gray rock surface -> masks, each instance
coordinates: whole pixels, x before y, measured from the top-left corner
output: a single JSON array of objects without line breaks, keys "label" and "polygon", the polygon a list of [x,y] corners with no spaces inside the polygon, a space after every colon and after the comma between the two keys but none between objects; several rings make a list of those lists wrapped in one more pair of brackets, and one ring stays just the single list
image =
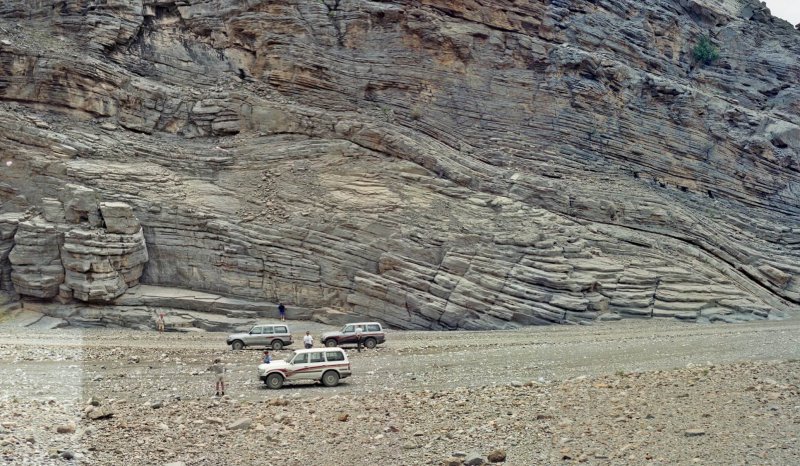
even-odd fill
[{"label": "gray rock surface", "polygon": [[14,238],[14,245],[8,256],[11,264],[11,279],[17,293],[38,298],[52,298],[58,295],[60,284],[64,281],[65,275],[59,255],[61,245],[63,241],[63,234],[55,225],[45,222],[40,217],[32,220],[19,222]]},{"label": "gray rock surface", "polygon": [[107,202],[105,203],[100,203],[100,208],[106,231],[109,233],[120,234],[126,234],[131,235],[139,232],[141,227],[132,210],[129,205],[121,202]]},{"label": "gray rock surface", "polygon": [[101,407],[95,407],[87,411],[86,417],[91,420],[96,420],[107,419],[113,416],[113,411],[108,408],[100,406]]},{"label": "gray rock surface", "polygon": [[484,457],[479,453],[470,453],[465,457],[464,466],[480,466],[486,464]]},{"label": "gray rock surface", "polygon": [[227,429],[230,430],[246,430],[250,428],[252,421],[250,418],[243,417],[238,419],[232,423],[228,424]]},{"label": "gray rock surface", "polygon": [[[140,277],[145,284],[211,293],[270,309],[280,300],[325,323],[364,317],[407,329],[498,329],[537,324],[589,322],[601,316],[733,322],[780,317],[800,304],[800,61],[800,33],[756,1],[706,0],[523,2],[431,0],[423,2],[250,2],[230,0],[108,2],[88,8],[82,0],[54,9],[47,3],[8,0],[0,8],[0,137],[5,145],[0,176],[0,214],[31,212],[14,233],[19,239],[5,263],[0,242],[0,278],[22,296],[99,301],[118,299]],[[706,34],[720,51],[720,58],[709,66],[694,62],[692,48]]]},{"label": "gray rock surface", "polygon": [[9,259],[9,255],[14,245],[14,236],[16,232],[21,215],[5,213],[7,214],[0,214],[0,297],[2,300],[0,303],[4,304],[16,296],[16,292],[11,279],[11,264]]},{"label": "gray rock surface", "polygon": [[142,228],[128,205],[120,202],[98,204],[94,190],[74,185],[67,185],[65,192],[71,193],[73,201],[67,203],[66,216],[61,202],[53,199],[43,199],[43,216],[6,214],[0,220],[0,271],[14,287],[8,287],[3,277],[3,289],[20,295],[41,298],[75,299],[86,302],[108,302],[121,295],[131,286],[137,285],[148,256]]},{"label": "gray rock surface", "polygon": [[65,234],[61,257],[66,273],[65,285],[76,299],[83,301],[110,301],[119,296],[131,286],[137,285],[144,265],[148,259],[147,251],[141,228],[133,234],[115,234],[108,230],[95,229],[87,230],[75,228]]}]

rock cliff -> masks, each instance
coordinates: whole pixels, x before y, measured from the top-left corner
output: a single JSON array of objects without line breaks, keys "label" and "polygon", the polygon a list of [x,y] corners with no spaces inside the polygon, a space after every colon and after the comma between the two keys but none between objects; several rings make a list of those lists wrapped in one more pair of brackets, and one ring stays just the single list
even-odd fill
[{"label": "rock cliff", "polygon": [[12,245],[7,256],[10,280],[17,294],[38,298],[60,298],[67,301],[74,298],[84,302],[109,302],[120,296],[131,286],[137,285],[148,257],[141,227],[126,203],[97,203],[94,190],[66,184],[65,191],[68,201],[66,211],[57,199],[42,198],[43,216],[17,219]]},{"label": "rock cliff", "polygon": [[[420,0],[415,2],[352,0],[85,0],[51,1],[7,0],[0,5],[0,137],[3,141],[0,192],[0,289],[7,295],[111,302],[137,283],[193,290],[263,305],[262,314],[279,300],[317,319],[375,318],[399,329],[484,329],[633,316],[729,321],[782,316],[797,310],[800,294],[800,33],[753,0],[540,0]],[[707,64],[697,60],[693,51],[703,36],[709,37],[720,58]]]}]

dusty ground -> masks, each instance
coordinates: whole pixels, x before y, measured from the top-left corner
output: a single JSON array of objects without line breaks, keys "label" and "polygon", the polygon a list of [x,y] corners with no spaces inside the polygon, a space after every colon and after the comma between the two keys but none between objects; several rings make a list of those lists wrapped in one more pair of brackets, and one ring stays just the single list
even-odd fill
[{"label": "dusty ground", "polygon": [[[34,331],[6,325],[0,328],[0,460],[9,464],[166,464],[179,461],[187,465],[252,464],[441,464],[457,452],[452,464],[486,457],[494,450],[503,450],[508,465],[551,464],[582,462],[589,464],[800,464],[800,320],[732,325],[699,325],[668,321],[632,321],[573,327],[540,327],[508,332],[390,332],[387,344],[375,351],[349,352],[355,375],[337,387],[297,386],[274,391],[264,389],[255,376],[260,350],[230,351],[224,345],[225,334],[151,333],[125,330],[69,329]],[[207,367],[219,355],[230,369],[228,397],[215,400]],[[93,420],[84,411],[92,399],[112,417]],[[297,339],[306,328],[318,335],[326,326],[291,321]]]}]

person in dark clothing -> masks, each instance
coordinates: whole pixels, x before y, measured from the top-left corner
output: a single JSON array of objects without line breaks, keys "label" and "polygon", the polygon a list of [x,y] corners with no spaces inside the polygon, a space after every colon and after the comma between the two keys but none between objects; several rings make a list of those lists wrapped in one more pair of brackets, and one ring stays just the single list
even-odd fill
[{"label": "person in dark clothing", "polygon": [[280,319],[281,321],[285,321],[285,317],[286,309],[285,305],[281,302],[278,307]]}]

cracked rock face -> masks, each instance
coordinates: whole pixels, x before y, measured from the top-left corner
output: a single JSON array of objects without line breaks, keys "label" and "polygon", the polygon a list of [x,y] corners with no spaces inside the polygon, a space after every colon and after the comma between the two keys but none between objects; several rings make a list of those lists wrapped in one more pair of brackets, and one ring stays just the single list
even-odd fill
[{"label": "cracked rock face", "polygon": [[20,217],[18,214],[0,214],[0,297],[5,301],[16,295],[15,289],[11,277],[11,264],[9,259],[9,255],[14,245],[14,236],[17,230]]},{"label": "cracked rock face", "polygon": [[82,301],[109,301],[121,295],[129,287],[137,284],[148,257],[143,235],[140,227],[134,234],[115,234],[108,230],[91,230],[73,229],[65,234],[61,257],[66,274],[64,284],[73,297]]},{"label": "cracked rock face", "polygon": [[[12,231],[13,237],[7,233],[10,252],[6,254],[8,261],[8,272],[15,292],[21,295],[38,298],[76,299],[87,302],[109,302],[122,294],[131,286],[137,285],[148,257],[142,229],[128,205],[118,202],[92,204],[85,199],[96,199],[96,193],[89,188],[67,185],[66,192],[71,202],[67,203],[66,213],[58,200],[46,198],[42,200],[44,215],[22,220],[8,216],[0,225],[5,227],[0,232]],[[65,223],[65,217],[72,218],[72,224]]]},{"label": "cracked rock face", "polygon": [[[325,319],[324,310],[410,329],[497,328],[624,317],[669,317],[706,321],[769,318],[796,311],[800,299],[800,33],[754,0],[565,1],[531,2],[427,0],[422,2],[182,1],[71,2],[58,9],[40,2],[12,0],[0,5],[0,136],[4,141],[0,213],[41,212],[45,220],[20,221],[16,235],[22,240],[9,256],[15,288],[48,297],[65,293],[82,300],[106,299],[135,282],[197,290],[255,302],[285,302]],[[720,51],[720,59],[708,65],[695,62],[692,49],[705,34]],[[57,258],[34,238],[64,245]],[[60,225],[63,220],[87,226],[48,230],[47,224]],[[60,281],[49,261],[63,262],[64,280]]]},{"label": "cracked rock face", "polygon": [[63,241],[63,234],[54,225],[35,220],[19,223],[14,239],[14,246],[9,255],[11,266],[11,279],[18,294],[40,298],[52,298],[58,295],[59,285],[64,281],[64,269],[61,264],[60,255],[60,245]]}]

